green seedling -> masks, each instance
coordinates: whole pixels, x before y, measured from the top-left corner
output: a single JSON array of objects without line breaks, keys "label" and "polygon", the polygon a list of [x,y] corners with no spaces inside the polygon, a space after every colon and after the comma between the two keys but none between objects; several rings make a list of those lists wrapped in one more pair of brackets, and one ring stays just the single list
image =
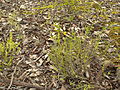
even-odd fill
[{"label": "green seedling", "polygon": [[13,40],[12,32],[11,31],[9,37],[6,42],[0,42],[0,58],[1,56],[0,61],[0,70],[3,70],[4,67],[8,67],[12,65],[12,62],[15,56],[15,55],[19,53],[20,49],[19,44],[21,43],[15,43]]}]

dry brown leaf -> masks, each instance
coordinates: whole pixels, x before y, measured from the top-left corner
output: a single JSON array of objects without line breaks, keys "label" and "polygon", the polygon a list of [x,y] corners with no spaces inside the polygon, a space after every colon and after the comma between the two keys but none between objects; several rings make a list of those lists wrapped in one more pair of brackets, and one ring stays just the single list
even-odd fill
[{"label": "dry brown leaf", "polygon": [[60,90],[66,90],[66,88],[64,86],[63,84]]}]

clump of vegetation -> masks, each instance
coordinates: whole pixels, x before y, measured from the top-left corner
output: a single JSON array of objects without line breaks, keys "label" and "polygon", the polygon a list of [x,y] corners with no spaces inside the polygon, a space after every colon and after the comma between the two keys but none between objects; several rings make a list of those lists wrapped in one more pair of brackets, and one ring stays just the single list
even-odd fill
[{"label": "clump of vegetation", "polygon": [[[53,37],[55,41],[55,44],[51,47],[51,51],[49,55],[50,59],[51,61],[52,59],[53,64],[60,75],[60,78],[64,79],[64,80],[68,78],[69,79],[77,78],[81,80],[81,81],[85,78],[83,74],[84,72],[88,71],[90,67],[89,66],[93,58],[97,56],[97,52],[98,48],[97,44],[99,44],[94,39],[88,40],[86,39],[89,39],[85,36],[75,36],[77,35],[73,32],[71,32],[71,35],[67,37],[67,36],[61,39],[61,34],[63,33],[60,33],[60,28],[57,28],[56,32],[57,31],[58,31],[55,37],[54,35]],[[76,83],[71,81],[68,83]],[[77,87],[80,85],[81,86],[81,83],[79,83]],[[82,88],[84,87],[78,87],[80,88],[78,89]]]},{"label": "clump of vegetation", "polygon": [[[90,77],[89,76],[89,73],[87,74],[91,68],[91,62],[94,60],[98,60],[99,66],[103,71],[104,72],[100,75],[104,74],[105,68],[109,63],[113,64],[117,62],[116,66],[117,65],[118,65],[120,61],[119,48],[120,42],[120,29],[119,25],[117,26],[113,26],[120,20],[116,20],[117,14],[119,15],[119,8],[117,11],[116,5],[117,7],[117,2],[112,2],[108,0],[40,0],[40,2],[38,3],[34,3],[35,5],[34,6],[29,8],[22,6],[20,8],[20,12],[28,17],[31,17],[26,20],[22,19],[23,18],[18,18],[18,12],[15,11],[9,14],[7,18],[7,22],[12,30],[19,30],[20,28],[20,20],[22,24],[23,23],[30,20],[32,22],[35,17],[35,26],[39,25],[38,26],[42,27],[47,25],[46,24],[52,28],[52,23],[56,22],[61,23],[63,27],[61,28],[60,25],[53,25],[55,27],[53,36],[50,38],[54,39],[54,45],[51,46],[50,50],[49,57],[53,64],[54,70],[58,71],[57,79],[67,81],[71,87],[70,89],[77,89],[88,90],[89,88],[93,88],[91,84],[87,82],[86,78]],[[0,45],[0,55],[1,59],[0,61],[0,65],[1,71],[5,66],[9,66],[11,65],[14,58],[14,55],[16,55],[20,48],[18,47],[19,43],[15,43],[12,39],[12,33],[10,33],[10,36],[6,42],[1,42]],[[29,27],[28,25],[32,26],[31,22],[30,24],[26,24],[22,26],[24,30],[23,31]],[[71,30],[72,25],[74,29],[74,27],[78,27],[79,31],[78,32],[73,29]],[[0,14],[0,17],[2,17],[3,12],[1,10]],[[69,22],[69,24],[68,28],[64,27],[68,24]],[[42,18],[45,20],[38,20]],[[106,35],[106,32],[110,32]],[[65,29],[63,31],[62,28],[63,28]],[[24,35],[27,32],[25,31]],[[102,63],[99,63],[99,61],[102,62]],[[95,36],[95,32],[97,33]],[[103,67],[102,66],[103,63]]]},{"label": "clump of vegetation", "polygon": [[[79,80],[81,81],[85,79],[84,73],[90,70],[91,69],[90,66],[93,60],[98,58],[100,59],[102,58],[105,59],[100,61],[102,65],[103,64],[103,66],[101,69],[104,73],[105,68],[108,63],[104,63],[101,62],[106,62],[106,61],[110,63],[112,62],[113,64],[115,61],[115,59],[119,61],[119,57],[118,50],[110,51],[109,50],[113,44],[111,44],[111,42],[105,39],[103,44],[103,39],[99,37],[100,38],[91,38],[86,35],[88,34],[80,35],[82,36],[77,35],[77,34],[73,29],[67,36],[67,32],[62,31],[62,30],[59,24],[55,24],[54,27],[55,27],[54,32],[55,30],[54,36],[53,34],[52,39],[54,39],[54,45],[51,46],[51,50],[49,56],[50,59],[53,63],[54,68],[59,74],[59,79],[63,79],[64,80],[68,79],[68,81],[71,87],[76,89],[85,88],[84,85],[80,81],[77,85],[76,82],[73,80],[77,80],[75,79],[76,77],[79,82]],[[87,85],[89,86],[90,84],[85,84],[85,87]],[[114,61],[113,59],[114,56]],[[117,54],[117,58],[116,56]],[[72,82],[71,80],[72,78]],[[99,63],[99,60],[98,61]]]},{"label": "clump of vegetation", "polygon": [[115,40],[116,44],[119,45],[120,45],[120,41],[119,43],[120,39],[120,26],[118,25],[114,26],[113,26],[110,28],[109,37],[114,40]]},{"label": "clump of vegetation", "polygon": [[8,67],[11,66],[13,60],[15,56],[15,55],[19,53],[20,49],[19,44],[21,43],[17,43],[13,41],[13,38],[12,33],[11,31],[9,37],[6,42],[2,41],[4,42],[0,42],[0,70],[3,70],[4,67]]}]

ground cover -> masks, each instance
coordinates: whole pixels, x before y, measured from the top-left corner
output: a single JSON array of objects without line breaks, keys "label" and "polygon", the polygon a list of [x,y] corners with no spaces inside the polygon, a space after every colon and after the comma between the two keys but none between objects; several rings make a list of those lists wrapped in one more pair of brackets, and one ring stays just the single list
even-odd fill
[{"label": "ground cover", "polygon": [[120,82],[120,22],[120,16],[119,14],[120,4],[119,0],[57,0],[18,0],[1,0],[0,3],[0,89],[4,90],[119,90]]}]

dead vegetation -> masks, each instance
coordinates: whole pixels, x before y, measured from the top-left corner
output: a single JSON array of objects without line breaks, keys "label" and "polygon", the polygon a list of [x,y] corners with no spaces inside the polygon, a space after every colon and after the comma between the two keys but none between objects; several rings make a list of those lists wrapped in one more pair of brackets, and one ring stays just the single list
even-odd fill
[{"label": "dead vegetation", "polygon": [[[12,43],[20,43],[15,50],[19,48],[19,52],[15,54],[11,54],[13,50],[11,48],[9,53],[6,57],[8,60],[5,65],[0,64],[0,88],[2,90],[52,90],[119,90],[120,82],[120,41],[119,43],[120,37],[120,22],[119,24],[120,16],[119,14],[120,4],[119,0],[73,0],[13,0],[0,0],[0,45],[2,42],[6,43],[10,35],[10,32],[12,32]],[[1,63],[6,59],[2,57],[10,50],[5,47],[1,45],[0,49],[5,48],[5,49],[2,55],[0,50],[0,63]],[[9,61],[10,56],[12,59],[12,61]],[[10,65],[7,64],[8,62]]]}]

